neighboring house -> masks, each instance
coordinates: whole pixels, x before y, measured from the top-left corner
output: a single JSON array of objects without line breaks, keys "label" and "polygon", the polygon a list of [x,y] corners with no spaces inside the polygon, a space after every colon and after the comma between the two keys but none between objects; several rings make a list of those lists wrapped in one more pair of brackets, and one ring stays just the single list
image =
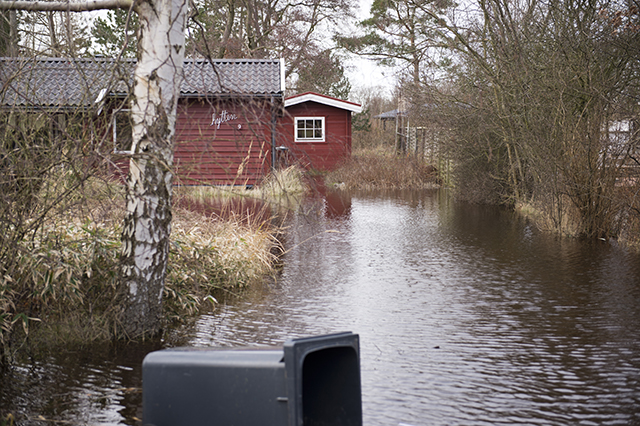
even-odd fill
[{"label": "neighboring house", "polygon": [[638,120],[630,119],[624,119],[622,120],[613,120],[609,121],[607,126],[603,126],[603,142],[607,149],[607,154],[619,157],[622,155],[636,157],[640,157],[640,126]]},{"label": "neighboring house", "polygon": [[360,113],[362,109],[361,105],[312,92],[308,92],[285,98],[285,113],[279,124],[279,140],[283,143],[277,148],[281,155],[286,155],[289,162],[293,161],[308,169],[319,171],[331,171],[346,159],[350,157],[352,144],[351,131],[352,113]]},{"label": "neighboring house", "polygon": [[640,128],[638,120],[634,119],[610,120],[607,125],[602,128],[602,141],[603,145],[602,152],[611,163],[620,166],[616,184],[620,186],[628,186],[640,183]]},{"label": "neighboring house", "polygon": [[[329,170],[351,153],[351,112],[361,112],[360,105],[312,93],[293,96],[284,101],[284,65],[283,60],[225,59],[212,61],[200,60],[185,60],[178,108],[174,162],[177,184],[253,185],[277,163],[277,158],[286,151],[289,159],[311,169]],[[128,164],[126,157],[130,154],[131,140],[128,96],[131,92],[135,60],[116,61],[109,58],[0,58],[0,107],[26,112],[45,111],[65,117],[82,116],[79,121],[92,130],[94,139],[108,139],[106,151],[111,152],[116,174],[126,174]]]},{"label": "neighboring house", "polygon": [[374,118],[379,119],[383,124],[383,130],[387,130],[387,122],[390,122],[391,128],[395,129],[399,117],[406,117],[406,112],[397,109],[393,109],[395,110],[385,112],[378,115],[374,116]]},{"label": "neighboring house", "polygon": [[382,122],[384,131],[387,131],[387,123],[389,123],[390,130],[394,131],[394,137],[396,152],[421,156],[425,154],[425,142],[427,134],[425,127],[417,127],[410,125],[410,115],[405,103],[405,109],[396,109],[379,114],[373,117]]},{"label": "neighboring house", "polygon": [[421,157],[432,164],[435,164],[442,153],[439,152],[443,141],[446,137],[446,132],[443,132],[440,126],[435,123],[425,120],[425,116],[430,116],[429,112],[438,108],[437,104],[424,104],[419,108],[413,108],[405,102],[400,101],[403,105],[404,109],[396,109],[379,114],[373,117],[383,122],[383,130],[387,130],[387,123],[389,123],[390,130],[394,131],[396,151],[409,155]]}]

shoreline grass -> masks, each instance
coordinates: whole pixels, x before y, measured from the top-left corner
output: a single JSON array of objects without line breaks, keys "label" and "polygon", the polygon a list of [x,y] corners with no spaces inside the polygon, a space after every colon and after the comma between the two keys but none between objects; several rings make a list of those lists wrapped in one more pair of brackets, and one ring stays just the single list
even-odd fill
[{"label": "shoreline grass", "polygon": [[[82,202],[69,209],[50,214],[31,237],[20,240],[13,255],[12,269],[3,271],[0,281],[0,358],[11,359],[16,352],[27,347],[50,348],[112,340],[116,317],[114,303],[117,293],[121,225],[124,212],[124,191],[118,184],[91,178],[83,187]],[[234,213],[229,211],[224,215],[189,209],[174,203],[171,242],[163,302],[165,326],[195,315],[202,308],[210,309],[215,300],[213,294],[217,291],[239,291],[276,274],[279,263],[280,244],[276,237],[279,232],[270,211]],[[238,198],[267,200],[272,205],[285,198],[283,194],[298,195],[306,188],[300,183],[300,171],[287,170],[285,175],[272,176],[264,182],[264,188],[240,194]],[[221,199],[220,189],[208,190],[194,199],[206,204]],[[175,199],[184,199],[190,195],[180,194]]]},{"label": "shoreline grass", "polygon": [[326,183],[339,189],[350,190],[399,189],[431,189],[441,187],[437,169],[422,159],[412,156],[397,155],[391,148],[377,148],[375,149],[362,149],[354,152],[351,158],[339,168],[326,176]]}]

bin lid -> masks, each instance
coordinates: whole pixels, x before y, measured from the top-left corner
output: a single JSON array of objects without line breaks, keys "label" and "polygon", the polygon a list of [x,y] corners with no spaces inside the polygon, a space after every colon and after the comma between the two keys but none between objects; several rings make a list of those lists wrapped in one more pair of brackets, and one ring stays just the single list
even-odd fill
[{"label": "bin lid", "polygon": [[261,364],[270,364],[284,362],[283,348],[273,347],[216,348],[186,348],[175,348],[159,350],[148,354],[143,361],[143,367],[147,364],[180,365],[199,366],[219,366],[231,364],[240,365],[255,366]]}]

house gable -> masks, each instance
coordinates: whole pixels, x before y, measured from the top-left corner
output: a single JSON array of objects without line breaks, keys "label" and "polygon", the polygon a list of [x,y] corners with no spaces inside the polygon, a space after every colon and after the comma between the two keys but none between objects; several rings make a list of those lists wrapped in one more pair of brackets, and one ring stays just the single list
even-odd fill
[{"label": "house gable", "polygon": [[313,102],[357,113],[362,112],[362,106],[358,104],[351,102],[311,92],[308,92],[291,96],[285,99],[285,108],[308,102]]},{"label": "house gable", "polygon": [[351,113],[362,111],[361,105],[314,93],[299,94],[285,99],[285,115],[282,119],[279,128],[279,136],[284,143],[280,151],[286,151],[289,162],[294,162],[306,168],[322,171],[334,170],[339,164],[349,158],[351,153]]}]

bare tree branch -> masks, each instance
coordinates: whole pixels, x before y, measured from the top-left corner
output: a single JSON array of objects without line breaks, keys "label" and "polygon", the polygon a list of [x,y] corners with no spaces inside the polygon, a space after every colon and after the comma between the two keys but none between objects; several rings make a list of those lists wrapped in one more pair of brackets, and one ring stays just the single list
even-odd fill
[{"label": "bare tree branch", "polygon": [[14,10],[37,11],[62,11],[81,12],[105,9],[128,9],[132,6],[133,0],[82,0],[84,1],[72,2],[21,1],[0,1],[0,10]]}]

